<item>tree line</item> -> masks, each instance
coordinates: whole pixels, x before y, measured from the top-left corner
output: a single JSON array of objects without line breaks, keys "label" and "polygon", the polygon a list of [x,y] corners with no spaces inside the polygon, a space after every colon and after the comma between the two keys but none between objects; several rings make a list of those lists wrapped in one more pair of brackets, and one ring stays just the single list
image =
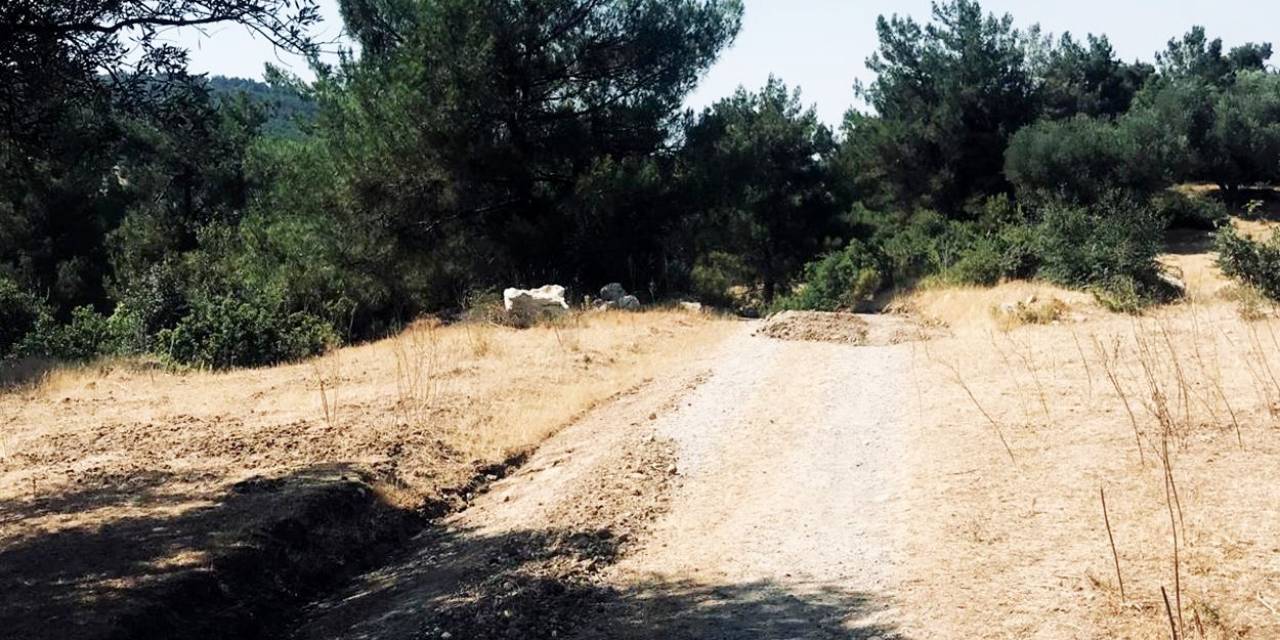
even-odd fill
[{"label": "tree line", "polygon": [[[468,306],[502,285],[559,282],[581,292],[618,280],[651,300],[682,294],[754,309],[855,307],[880,291],[929,279],[987,284],[1008,277],[1039,277],[1094,290],[1116,308],[1133,309],[1171,294],[1154,261],[1162,231],[1171,223],[1214,227],[1225,215],[1224,203],[1179,195],[1168,187],[1187,181],[1217,183],[1228,205],[1247,187],[1280,179],[1280,79],[1268,66],[1270,44],[1225,46],[1198,27],[1173,40],[1150,63],[1120,61],[1105,36],[1053,36],[985,11],[974,0],[941,1],[926,22],[895,16],[878,20],[879,47],[867,64],[876,77],[850,97],[861,101],[833,132],[780,77],[733,94],[696,113],[682,106],[701,76],[733,41],[743,22],[741,0],[341,0],[342,20],[360,52],[326,65],[305,35],[319,15],[308,0],[173,0],[145,5],[94,0],[77,3],[9,3],[0,8],[0,355],[84,358],[104,353],[153,353],[176,362],[218,367],[256,365],[303,357],[343,341],[376,337],[421,313]],[[245,23],[281,46],[310,55],[318,79],[308,83],[269,68],[270,90],[226,91],[231,82],[189,74],[184,53],[156,37],[166,26]],[[282,127],[280,108],[296,115]]]}]

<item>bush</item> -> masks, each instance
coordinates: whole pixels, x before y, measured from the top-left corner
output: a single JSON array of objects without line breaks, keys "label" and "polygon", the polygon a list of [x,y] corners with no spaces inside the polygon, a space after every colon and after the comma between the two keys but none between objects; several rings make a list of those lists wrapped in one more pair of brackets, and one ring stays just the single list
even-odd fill
[{"label": "bush", "polygon": [[775,306],[780,309],[798,309],[832,311],[839,309],[851,309],[868,300],[880,289],[883,281],[879,257],[861,243],[855,240],[842,250],[830,253],[805,266],[803,281],[795,293],[781,298]]},{"label": "bush", "polygon": [[1164,223],[1152,209],[1124,195],[1112,194],[1096,205],[1088,207],[1059,203],[1051,205],[1042,213],[1041,221],[1036,228],[1041,277],[1061,285],[1093,289],[1105,304],[1118,310],[1135,311],[1153,300],[1169,298],[1172,293],[1160,278],[1160,269],[1156,259],[1161,247]]},{"label": "bush", "polygon": [[1001,250],[1001,269],[1005,278],[1031,278],[1040,270],[1041,261],[1038,244],[1039,238],[1036,227],[1023,223],[1006,227],[1000,231],[998,245]]},{"label": "bush", "polygon": [[911,214],[901,220],[891,218],[879,224],[872,241],[884,255],[886,276],[893,285],[901,285],[948,268],[959,256],[960,249],[966,245],[966,241],[959,240],[957,230],[965,228],[960,223],[949,223],[942,215],[930,210],[923,210]]},{"label": "bush", "polygon": [[26,334],[32,330],[46,313],[40,300],[22,289],[14,281],[0,275],[0,357],[8,356]]},{"label": "bush", "polygon": [[115,341],[109,320],[89,306],[82,306],[74,309],[68,322],[62,324],[49,315],[43,315],[17,347],[16,352],[24,356],[53,358],[62,360],[83,361],[114,351]]},{"label": "bush", "polygon": [[732,292],[734,288],[750,283],[752,279],[750,270],[740,257],[729,253],[716,251],[698,258],[690,274],[690,281],[693,292],[701,301],[714,305],[731,306],[737,303]]},{"label": "bush", "polygon": [[189,311],[185,281],[176,262],[163,262],[152,265],[126,289],[121,297],[120,306],[140,324],[142,332],[146,335],[153,335],[163,329],[174,327]]},{"label": "bush", "polygon": [[986,237],[978,240],[968,249],[952,267],[942,274],[945,281],[950,283],[988,286],[996,284],[1005,274],[1005,260],[998,241],[992,238]]},{"label": "bush", "polygon": [[1152,206],[1160,219],[1165,220],[1166,226],[1174,228],[1187,228],[1203,230],[1214,230],[1228,218],[1227,208],[1219,201],[1211,198],[1192,196],[1173,191],[1168,191],[1153,197]]},{"label": "bush", "polygon": [[262,299],[243,299],[233,296],[218,296],[193,303],[190,314],[180,320],[174,328],[161,330],[156,336],[155,345],[162,355],[178,363],[221,369],[240,366],[261,366],[296,360],[321,353],[339,341],[333,326],[309,313],[281,311],[277,305]]},{"label": "bush", "polygon": [[1216,244],[1218,255],[1218,265],[1224,274],[1253,287],[1273,301],[1280,301],[1280,232],[1273,233],[1270,239],[1264,242],[1256,242],[1242,236],[1231,226],[1227,226],[1217,233]]},{"label": "bush", "polygon": [[1039,254],[1041,259],[1039,274],[1050,281],[1069,286],[1099,285],[1121,277],[1130,277],[1140,281],[1154,281],[1159,273],[1156,257],[1160,251],[1164,224],[1151,209],[1125,196],[1112,195],[1096,205],[1089,207],[1059,203],[1048,206],[1042,214],[1037,230]]}]

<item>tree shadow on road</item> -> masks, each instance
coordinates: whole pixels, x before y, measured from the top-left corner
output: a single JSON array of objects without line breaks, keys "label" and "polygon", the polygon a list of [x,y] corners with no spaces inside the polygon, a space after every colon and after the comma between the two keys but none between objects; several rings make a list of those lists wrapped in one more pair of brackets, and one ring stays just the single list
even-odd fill
[{"label": "tree shadow on road", "polygon": [[782,585],[765,581],[740,584],[701,584],[687,581],[671,582],[658,580],[622,591],[611,602],[607,601],[583,627],[582,637],[661,638],[756,640],[798,638],[818,638],[836,640],[863,640],[899,638],[892,624],[878,621],[878,616],[889,609],[884,597],[872,594],[846,591],[829,585],[795,584]]},{"label": "tree shadow on road", "polygon": [[316,604],[300,622],[297,637],[312,640],[355,637],[395,639],[452,637],[484,640],[504,638],[655,639],[783,640],[790,638],[841,640],[902,639],[889,621],[891,604],[882,596],[845,590],[832,585],[788,581],[784,584],[765,581],[736,584],[712,584],[654,576],[624,586],[609,584],[607,568],[627,550],[629,539],[606,530],[528,530],[489,535],[467,530],[436,529],[417,539],[410,552]]}]

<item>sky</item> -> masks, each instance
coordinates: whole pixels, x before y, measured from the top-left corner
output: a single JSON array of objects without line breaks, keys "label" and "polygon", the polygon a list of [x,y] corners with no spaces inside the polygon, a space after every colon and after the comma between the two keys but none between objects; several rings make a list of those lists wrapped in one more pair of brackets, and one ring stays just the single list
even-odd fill
[{"label": "sky", "polygon": [[[856,79],[872,80],[864,62],[877,46],[875,22],[878,15],[910,15],[923,23],[930,15],[930,0],[747,0],[744,26],[733,46],[722,55],[687,101],[688,107],[701,108],[741,87],[760,88],[772,73],[793,87],[801,87],[803,102],[816,105],[819,116],[830,125],[838,125],[845,111],[856,102],[852,87]],[[1150,61],[1171,37],[1179,36],[1195,24],[1206,26],[1210,37],[1221,37],[1228,47],[1248,42],[1275,42],[1280,46],[1280,2],[1269,0],[983,0],[985,10],[1012,14],[1019,28],[1039,23],[1046,33],[1107,34],[1121,59]],[[238,27],[216,27],[201,33],[190,30],[174,32],[170,38],[191,50],[191,65],[197,72],[261,79],[267,61],[307,78],[311,75],[302,61],[274,51],[270,44]],[[316,32],[321,39],[335,40],[342,35],[336,0],[320,0],[325,21]]]}]

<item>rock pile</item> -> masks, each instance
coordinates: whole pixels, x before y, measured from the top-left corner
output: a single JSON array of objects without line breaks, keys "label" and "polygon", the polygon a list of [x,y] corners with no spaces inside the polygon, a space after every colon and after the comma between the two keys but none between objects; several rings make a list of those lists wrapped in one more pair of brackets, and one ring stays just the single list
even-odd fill
[{"label": "rock pile", "polygon": [[641,303],[635,295],[629,295],[621,284],[615,282],[607,284],[601,288],[599,297],[591,301],[591,305],[600,310],[616,309],[630,311],[635,311],[641,309]]}]

